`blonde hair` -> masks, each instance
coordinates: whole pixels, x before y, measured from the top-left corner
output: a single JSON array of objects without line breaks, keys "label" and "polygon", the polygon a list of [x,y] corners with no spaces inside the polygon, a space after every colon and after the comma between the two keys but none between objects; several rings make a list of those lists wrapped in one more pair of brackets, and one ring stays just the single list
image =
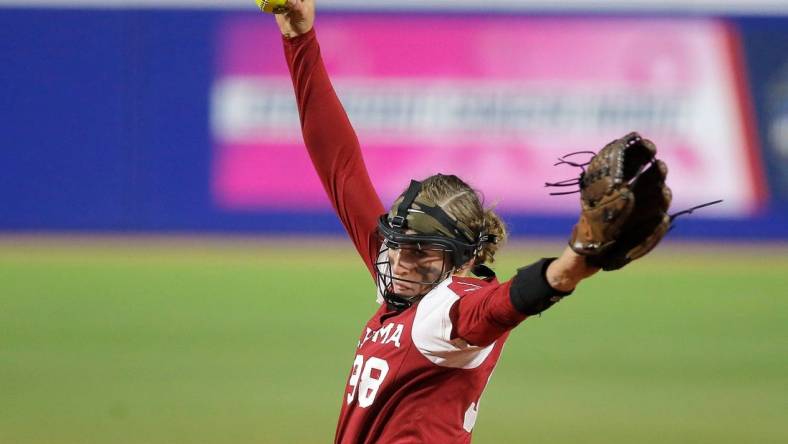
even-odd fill
[{"label": "blonde hair", "polygon": [[481,234],[491,234],[497,237],[497,243],[483,243],[475,256],[477,264],[492,263],[496,252],[505,242],[507,235],[507,229],[501,218],[490,208],[484,208],[483,199],[479,193],[455,175],[436,174],[427,178],[422,181],[422,188],[419,195],[435,203],[451,217],[464,224],[472,230],[474,237],[471,241],[476,241]]}]

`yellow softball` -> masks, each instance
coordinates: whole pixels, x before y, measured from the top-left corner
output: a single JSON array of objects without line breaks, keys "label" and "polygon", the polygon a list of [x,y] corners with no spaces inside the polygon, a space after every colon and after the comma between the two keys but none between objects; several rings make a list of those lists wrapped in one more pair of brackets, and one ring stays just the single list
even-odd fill
[{"label": "yellow softball", "polygon": [[260,10],[267,13],[277,14],[281,13],[286,12],[287,9],[286,4],[287,0],[255,0],[256,3]]}]

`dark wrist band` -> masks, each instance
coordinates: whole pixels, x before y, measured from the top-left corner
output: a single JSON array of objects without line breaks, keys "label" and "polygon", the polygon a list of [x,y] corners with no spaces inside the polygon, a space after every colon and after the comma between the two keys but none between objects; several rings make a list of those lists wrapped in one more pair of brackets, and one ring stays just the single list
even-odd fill
[{"label": "dark wrist band", "polygon": [[544,258],[532,264],[519,269],[518,272],[512,280],[512,284],[510,290],[510,298],[513,305],[520,312],[527,315],[533,315],[538,314],[549,308],[554,304],[567,295],[571,294],[571,292],[563,292],[556,290],[549,285],[546,278],[546,271],[550,263],[557,258]]}]

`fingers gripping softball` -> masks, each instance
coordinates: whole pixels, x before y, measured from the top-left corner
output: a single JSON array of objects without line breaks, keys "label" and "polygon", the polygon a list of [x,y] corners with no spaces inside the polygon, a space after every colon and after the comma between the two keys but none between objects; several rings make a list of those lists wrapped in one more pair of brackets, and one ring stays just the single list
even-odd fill
[{"label": "fingers gripping softball", "polygon": [[289,38],[304,34],[310,31],[313,27],[315,16],[315,4],[314,0],[255,0],[257,5],[262,12],[274,14],[278,25],[283,35]]},{"label": "fingers gripping softball", "polygon": [[263,12],[275,14],[280,14],[288,11],[286,6],[287,0],[255,0],[257,5],[260,9]]}]

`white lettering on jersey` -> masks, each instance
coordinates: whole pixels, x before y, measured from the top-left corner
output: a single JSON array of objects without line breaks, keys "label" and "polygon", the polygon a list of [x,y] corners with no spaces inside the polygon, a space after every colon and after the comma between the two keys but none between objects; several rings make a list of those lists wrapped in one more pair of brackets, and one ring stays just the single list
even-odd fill
[{"label": "white lettering on jersey", "polygon": [[362,409],[371,406],[389,370],[388,361],[374,357],[369,357],[365,364],[363,355],[357,355],[354,361],[353,368],[348,383],[350,390],[346,397],[346,403],[349,405],[353,402],[358,392],[358,404]]},{"label": "white lettering on jersey", "polygon": [[371,337],[373,332],[374,331],[367,327],[366,332],[364,337],[359,343],[357,347],[357,348],[361,348]]},{"label": "white lettering on jersey", "polygon": [[388,340],[386,343],[389,343],[394,342],[395,345],[398,349],[400,346],[400,341],[402,333],[403,333],[404,327],[402,324],[397,324],[396,330],[395,331],[393,335]]},{"label": "white lettering on jersey", "polygon": [[[389,368],[387,361],[374,357],[369,357],[364,366],[358,389],[358,405],[362,408],[367,408],[373,403],[380,387],[388,374]],[[374,377],[373,370],[378,374]]]},{"label": "white lettering on jersey", "polygon": [[401,345],[400,342],[402,334],[404,330],[404,324],[389,324],[377,330],[373,330],[367,327],[364,337],[359,343],[357,348],[361,348],[368,340],[375,343],[386,344],[393,343],[398,349]]},{"label": "white lettering on jersey", "polygon": [[375,332],[372,338],[372,342],[378,342],[378,338],[380,338],[380,343],[384,344],[386,340],[391,332],[392,326],[395,324],[388,324]]},{"label": "white lettering on jersey", "polygon": [[354,399],[359,379],[361,375],[361,371],[364,361],[364,357],[361,355],[357,355],[354,361],[351,373],[348,384],[351,388],[350,393],[347,393],[346,400],[349,405]]}]

